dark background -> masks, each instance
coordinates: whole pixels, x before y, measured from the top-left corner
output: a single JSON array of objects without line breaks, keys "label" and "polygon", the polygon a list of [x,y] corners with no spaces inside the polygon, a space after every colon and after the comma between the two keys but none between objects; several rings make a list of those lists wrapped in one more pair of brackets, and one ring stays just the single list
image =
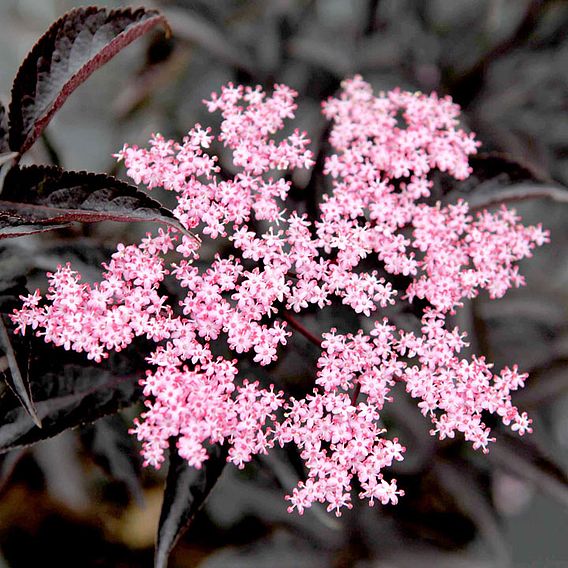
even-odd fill
[{"label": "dark background", "polygon": [[[124,142],[144,144],[153,131],[180,138],[196,121],[214,125],[200,101],[228,81],[268,86],[283,81],[300,92],[296,126],[308,130],[317,151],[326,128],[318,108],[321,100],[335,93],[342,78],[360,72],[377,90],[397,87],[450,94],[464,108],[464,121],[483,142],[482,151],[506,152],[552,184],[568,184],[568,2],[538,0],[258,0],[162,1],[151,4],[164,10],[175,35],[167,41],[160,32],[137,42],[96,74],[72,96],[28,156],[39,163],[56,162],[68,168],[119,173],[111,156]],[[460,444],[441,445],[427,435],[428,425],[404,396],[390,417],[409,449],[405,460],[396,473],[407,495],[396,508],[368,508],[364,502],[338,520],[316,508],[302,517],[286,514],[283,495],[297,478],[283,455],[254,463],[243,472],[228,468],[200,518],[172,555],[171,567],[242,568],[346,567],[369,568],[443,567],[474,568],[501,566],[552,568],[568,566],[568,492],[565,484],[568,451],[568,206],[536,200],[518,207],[527,222],[542,222],[552,232],[552,242],[522,267],[528,286],[492,303],[483,297],[466,307],[459,324],[470,333],[476,352],[485,354],[501,366],[516,363],[532,374],[526,389],[514,400],[534,418],[535,433],[527,443],[502,442],[503,432],[488,457],[475,454]],[[3,460],[0,475],[0,568],[33,566],[150,566],[164,478],[153,472],[144,472],[140,486],[107,478],[88,452],[101,425],[64,434]],[[0,97],[6,99],[19,62],[51,22],[77,3],[65,0],[0,0]],[[33,263],[39,274],[55,267],[67,245],[65,234],[52,237],[17,239],[16,248]],[[141,228],[103,223],[82,233],[96,249],[135,239]],[[303,380],[301,367],[288,360],[290,372]],[[79,259],[94,270],[99,258]],[[126,3],[100,1],[100,5],[119,7]],[[128,425],[136,409],[122,419]],[[310,355],[308,344],[296,346]],[[146,502],[143,509],[132,496]]]}]

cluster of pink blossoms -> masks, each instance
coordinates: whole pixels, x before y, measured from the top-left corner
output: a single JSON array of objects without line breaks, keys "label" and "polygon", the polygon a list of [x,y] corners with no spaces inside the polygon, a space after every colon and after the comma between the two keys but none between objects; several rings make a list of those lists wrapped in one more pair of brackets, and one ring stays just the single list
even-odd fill
[{"label": "cluster of pink blossoms", "polygon": [[[482,418],[493,412],[520,434],[531,431],[529,418],[511,404],[511,392],[522,386],[526,376],[513,367],[496,374],[483,358],[461,358],[465,335],[447,327],[445,317],[485,288],[493,299],[524,283],[515,264],[549,239],[540,226],[523,226],[511,210],[470,214],[464,201],[455,205],[427,204],[431,189],[430,170],[441,170],[459,180],[469,176],[468,155],[475,153],[478,143],[458,126],[459,109],[450,99],[398,91],[376,95],[359,76],[344,82],[340,96],[324,102],[323,113],[331,122],[330,142],[335,152],[326,159],[324,171],[331,178],[332,190],[323,197],[318,220],[284,207],[291,184],[282,173],[313,166],[308,139],[298,130],[276,142],[274,136],[295,113],[295,92],[280,84],[269,97],[260,89],[227,86],[205,103],[210,111],[220,111],[223,119],[219,139],[232,153],[236,175],[221,174],[216,158],[209,153],[214,136],[197,124],[180,144],[154,135],[148,149],[125,146],[119,155],[133,181],[177,193],[176,217],[187,228],[231,244],[234,253],[198,267],[201,241],[171,229],[147,236],[139,245],[118,246],[100,283],[88,284],[68,265],[49,275],[50,286],[44,300],[37,290],[12,317],[22,334],[29,326],[48,342],[81,352],[97,362],[143,335],[156,343],[143,384],[147,407],[132,429],[142,443],[145,462],[159,468],[171,437],[177,438],[178,452],[198,469],[207,458],[206,446],[219,442],[230,446],[228,460],[239,467],[277,444],[297,444],[308,474],[286,499],[301,513],[314,502],[326,503],[329,511],[349,507],[354,480],[368,502],[396,503],[401,493],[394,480],[384,478],[384,469],[403,457],[404,446],[387,436],[380,417],[395,382],[401,382],[433,425],[432,433],[444,439],[458,432],[483,452],[493,439]],[[365,317],[364,330],[329,330],[321,334],[321,349],[313,391],[299,400],[241,377],[237,360],[213,355],[212,343],[224,342],[235,355],[250,353],[259,366],[274,363],[291,333],[285,322],[303,310],[339,302]],[[412,302],[415,297],[426,302],[419,332],[404,330],[385,317],[384,309],[396,302]],[[159,291],[165,277],[177,279],[184,291],[178,307]],[[388,277],[395,274],[409,285],[397,291]],[[363,259],[377,268],[370,272],[361,266]]]}]

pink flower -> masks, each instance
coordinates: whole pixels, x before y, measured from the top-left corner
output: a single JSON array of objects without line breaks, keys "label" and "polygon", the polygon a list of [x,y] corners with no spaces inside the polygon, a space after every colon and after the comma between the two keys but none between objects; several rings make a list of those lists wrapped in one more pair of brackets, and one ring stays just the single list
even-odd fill
[{"label": "pink flower", "polygon": [[[513,367],[497,374],[484,358],[462,356],[466,335],[449,327],[446,318],[485,289],[495,299],[514,286],[524,285],[516,263],[549,239],[542,227],[524,227],[515,212],[504,208],[472,214],[463,200],[454,205],[428,204],[431,170],[441,170],[459,180],[469,176],[468,157],[479,147],[473,136],[458,127],[459,108],[449,99],[397,90],[377,95],[358,75],[344,82],[341,94],[323,103],[323,113],[331,123],[329,140],[334,152],[325,161],[324,173],[330,176],[331,191],[323,197],[317,220],[287,208],[286,201],[291,184],[281,171],[313,167],[308,137],[297,130],[285,137],[279,134],[296,109],[294,90],[278,84],[270,97],[259,88],[228,85],[204,104],[223,118],[218,138],[232,154],[235,176],[220,178],[216,157],[208,155],[215,134],[197,124],[179,144],[155,134],[148,149],[126,146],[117,154],[133,181],[175,192],[178,203],[174,213],[184,227],[202,233],[203,241],[169,230],[147,235],[139,245],[119,245],[99,283],[84,284],[68,264],[49,275],[49,288],[44,298],[36,290],[11,317],[22,335],[30,328],[48,342],[84,353],[97,362],[143,335],[157,344],[146,360],[151,367],[142,380],[146,408],[131,430],[142,443],[145,464],[160,467],[171,437],[176,437],[179,454],[197,469],[207,458],[206,445],[220,443],[229,445],[228,460],[240,467],[277,444],[296,444],[308,473],[287,498],[300,514],[315,502],[325,503],[329,512],[351,507],[352,482],[356,480],[369,503],[396,504],[403,491],[384,475],[393,462],[402,460],[405,448],[382,427],[381,412],[393,399],[391,388],[400,381],[433,425],[432,434],[444,439],[459,434],[485,453],[493,439],[483,417],[492,412],[521,435],[531,432],[531,419],[511,404],[511,392],[523,386],[526,376]],[[213,341],[238,356],[247,352],[261,367],[277,361],[291,333],[283,320],[312,306],[322,308],[338,301],[364,318],[360,330],[323,330],[313,389],[302,399],[289,398],[272,385],[264,387],[242,375],[237,358],[214,356]],[[384,316],[385,307],[419,298],[427,303],[416,329],[410,330]],[[226,237],[232,253],[197,265],[203,243]],[[164,278],[176,279],[182,291],[178,307],[159,291]],[[400,280],[408,282],[399,290],[394,283]]]}]

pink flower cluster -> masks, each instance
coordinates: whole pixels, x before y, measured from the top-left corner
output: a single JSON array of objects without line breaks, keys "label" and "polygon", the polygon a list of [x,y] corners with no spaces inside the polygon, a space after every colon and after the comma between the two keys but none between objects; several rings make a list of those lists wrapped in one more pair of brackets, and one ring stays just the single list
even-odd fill
[{"label": "pink flower cluster", "polygon": [[[30,327],[48,342],[84,353],[96,362],[142,335],[156,343],[143,384],[146,408],[132,430],[142,443],[145,462],[159,468],[170,438],[176,437],[179,454],[198,469],[207,458],[207,444],[228,443],[230,461],[239,467],[277,444],[297,444],[308,474],[286,499],[301,513],[314,502],[326,503],[329,511],[349,507],[354,480],[368,502],[396,503],[401,493],[394,480],[384,478],[384,469],[403,457],[404,448],[396,438],[388,439],[380,417],[394,383],[401,382],[433,425],[432,433],[443,439],[459,433],[483,452],[493,440],[483,417],[491,412],[520,434],[531,431],[531,420],[511,404],[511,392],[522,386],[526,376],[513,367],[495,375],[485,359],[460,357],[465,335],[447,326],[446,317],[484,289],[494,299],[523,282],[516,263],[549,239],[540,226],[524,227],[512,210],[471,214],[465,201],[455,205],[429,204],[431,170],[441,170],[459,180],[469,176],[468,155],[475,153],[478,143],[458,125],[459,109],[450,99],[398,91],[376,94],[359,76],[344,82],[340,96],[324,102],[323,113],[331,122],[330,142],[334,151],[324,163],[332,187],[322,200],[318,219],[284,208],[291,182],[283,174],[295,168],[311,168],[313,163],[305,133],[275,136],[295,112],[294,90],[278,84],[270,97],[259,88],[227,86],[205,103],[210,111],[220,111],[223,119],[217,140],[232,152],[235,176],[222,175],[211,149],[215,137],[197,124],[180,144],[154,135],[148,149],[125,146],[118,156],[135,182],[177,193],[176,217],[186,227],[232,247],[232,253],[199,263],[202,242],[172,229],[147,236],[139,245],[119,246],[99,283],[87,284],[67,265],[49,275],[50,286],[44,300],[37,290],[12,317],[22,334]],[[259,366],[276,362],[291,333],[285,321],[294,322],[295,313],[341,303],[364,317],[361,330],[328,330],[313,340],[321,346],[313,391],[298,400],[241,376],[238,357],[247,352]],[[384,316],[384,310],[397,302],[412,302],[416,297],[428,304],[415,331],[406,330]],[[175,278],[184,292],[178,306],[159,292],[163,278]],[[222,342],[234,358],[213,355],[212,345]],[[397,289],[390,275],[408,283]]]}]

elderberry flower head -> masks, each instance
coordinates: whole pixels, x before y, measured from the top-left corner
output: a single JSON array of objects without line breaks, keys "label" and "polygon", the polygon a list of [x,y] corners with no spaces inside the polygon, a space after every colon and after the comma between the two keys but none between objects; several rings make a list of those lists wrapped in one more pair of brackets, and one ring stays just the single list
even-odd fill
[{"label": "elderberry flower head", "polygon": [[[323,167],[332,189],[323,196],[317,219],[288,208],[286,202],[291,183],[283,173],[314,166],[306,133],[279,134],[296,109],[294,90],[278,84],[270,96],[260,88],[228,85],[204,103],[211,112],[221,112],[222,121],[219,135],[197,124],[180,143],[155,135],[146,149],[126,145],[116,156],[125,163],[129,177],[151,189],[159,186],[177,195],[176,217],[185,228],[199,233],[206,239],[228,238],[232,253],[199,263],[202,241],[172,229],[147,236],[140,244],[118,245],[99,283],[87,284],[69,264],[48,275],[49,288],[44,297],[36,290],[11,317],[23,335],[30,328],[47,342],[80,352],[96,362],[126,347],[138,336],[155,343],[142,384],[146,408],[131,430],[141,442],[145,464],[160,467],[171,437],[177,439],[178,454],[199,469],[207,458],[207,444],[228,444],[228,460],[241,469],[254,455],[268,452],[275,445],[296,444],[308,473],[287,498],[299,513],[319,501],[338,514],[350,506],[354,481],[369,503],[395,504],[403,493],[385,471],[395,461],[402,460],[405,449],[397,438],[389,438],[381,419],[384,406],[393,402],[392,386],[400,382],[432,425],[431,433],[442,439],[460,434],[484,453],[494,439],[484,417],[493,413],[520,435],[531,431],[531,419],[512,404],[511,393],[522,386],[527,376],[514,367],[497,372],[483,357],[464,358],[465,334],[449,325],[446,317],[485,289],[491,298],[501,297],[509,288],[525,284],[516,264],[549,239],[540,226],[524,226],[513,210],[471,212],[464,200],[450,206],[431,202],[432,171],[441,171],[460,181],[469,175],[468,156],[477,152],[478,142],[458,125],[459,109],[449,98],[401,91],[374,94],[370,85],[358,76],[344,82],[340,95],[323,103],[323,113],[331,123],[329,139],[332,149]],[[314,373],[314,386],[304,397],[292,398],[274,386],[262,386],[239,369],[239,362],[248,352],[256,365],[265,366],[277,361],[294,328],[303,329],[293,317],[306,310],[342,304],[366,320],[361,329],[329,329],[311,337],[321,350]],[[425,306],[413,331],[384,316],[389,306],[417,299]],[[223,173],[211,149],[215,140],[232,152],[235,175]],[[178,304],[166,295],[160,285],[166,278],[175,279],[183,292]],[[230,357],[213,354],[212,343],[225,345]]]}]

